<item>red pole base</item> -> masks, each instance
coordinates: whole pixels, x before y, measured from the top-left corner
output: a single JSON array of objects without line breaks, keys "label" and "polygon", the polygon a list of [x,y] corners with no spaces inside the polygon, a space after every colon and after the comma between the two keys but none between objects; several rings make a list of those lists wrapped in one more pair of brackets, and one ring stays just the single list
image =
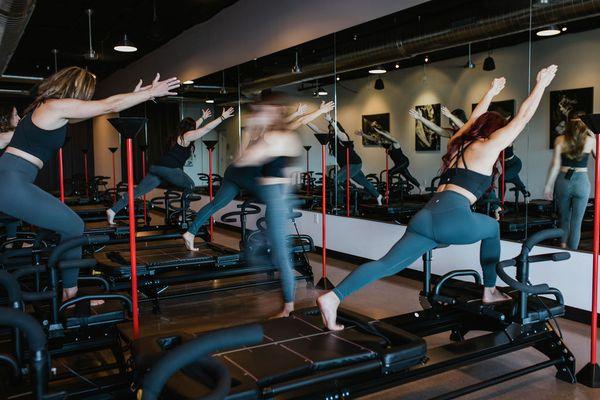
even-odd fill
[{"label": "red pole base", "polygon": [[600,388],[600,365],[596,364],[589,363],[585,366],[576,374],[577,382],[589,387],[594,388]]},{"label": "red pole base", "polygon": [[128,200],[129,222],[129,233],[130,255],[131,277],[132,319],[133,338],[138,339],[140,334],[139,327],[138,294],[137,271],[136,236],[134,187],[133,158],[133,151],[132,138],[126,139],[127,163]]}]

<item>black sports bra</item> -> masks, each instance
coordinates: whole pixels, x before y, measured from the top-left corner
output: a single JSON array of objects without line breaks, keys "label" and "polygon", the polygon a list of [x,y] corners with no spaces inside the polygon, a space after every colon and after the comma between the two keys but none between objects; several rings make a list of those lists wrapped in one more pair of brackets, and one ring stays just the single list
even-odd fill
[{"label": "black sports bra", "polygon": [[[440,185],[450,184],[458,186],[470,192],[478,199],[492,186],[492,176],[479,173],[469,169],[464,158],[464,150],[467,148],[463,146],[458,152],[453,166],[448,168],[440,177]],[[457,167],[459,158],[461,158],[465,167],[461,168]]]},{"label": "black sports bra", "polygon": [[583,153],[582,158],[579,160],[569,158],[565,153],[561,153],[561,166],[573,168],[586,168],[588,163],[589,155],[591,153]]},{"label": "black sports bra", "polygon": [[45,164],[51,158],[54,153],[64,145],[67,129],[67,125],[51,130],[46,130],[38,127],[31,121],[31,113],[27,113],[15,129],[14,134],[8,146],[21,150],[34,156],[41,160]]},{"label": "black sports bra", "polygon": [[175,143],[172,147],[168,149],[166,153],[161,158],[157,164],[158,165],[167,167],[172,168],[183,168],[186,161],[190,158],[192,151],[192,146],[191,144],[186,147],[182,146],[178,143]]}]

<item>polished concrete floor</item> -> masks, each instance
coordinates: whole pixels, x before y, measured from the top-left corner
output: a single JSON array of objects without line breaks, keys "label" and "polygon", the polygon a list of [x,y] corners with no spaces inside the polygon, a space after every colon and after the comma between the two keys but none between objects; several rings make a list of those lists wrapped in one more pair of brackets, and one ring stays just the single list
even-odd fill
[{"label": "polished concrete floor", "polygon": [[[161,332],[184,331],[196,333],[222,327],[264,320],[276,312],[280,305],[280,294],[276,287],[247,289],[222,293],[215,295],[207,295],[164,301],[160,315],[153,315],[148,305],[142,308],[142,336]],[[486,361],[396,388],[364,397],[370,399],[426,399],[478,381],[514,370],[516,366],[525,366],[544,359],[534,350],[525,350]],[[463,397],[467,399],[512,399],[525,398],[529,400],[540,399],[600,399],[600,389],[593,390],[582,385],[573,385],[555,379],[553,367]],[[343,307],[377,318],[386,317],[421,309],[418,300],[419,282],[397,277],[391,277],[368,286],[347,299]],[[588,326],[563,319],[559,321],[566,342],[577,359],[577,369],[584,365],[589,356]],[[334,284],[340,281],[355,265],[329,257],[328,275]],[[302,280],[297,287],[297,308],[313,306],[320,290],[308,288]],[[217,231],[216,242],[233,247],[237,245],[237,235],[227,231]],[[310,259],[317,279],[321,276],[321,256],[311,255]],[[427,339],[428,345],[433,346],[447,342],[446,336],[438,335]]]}]

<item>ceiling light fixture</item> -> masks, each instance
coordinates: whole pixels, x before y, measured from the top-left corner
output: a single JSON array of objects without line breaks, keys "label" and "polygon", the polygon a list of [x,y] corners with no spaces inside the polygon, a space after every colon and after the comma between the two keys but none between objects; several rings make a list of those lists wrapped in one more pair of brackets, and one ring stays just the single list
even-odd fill
[{"label": "ceiling light fixture", "polygon": [[338,75],[336,78],[336,81],[339,81],[340,79],[340,78]]},{"label": "ceiling light fixture", "polygon": [[495,62],[491,54],[484,60],[483,65],[483,70],[486,71],[491,71],[495,70],[496,66],[495,67]]},{"label": "ceiling light fixture", "polygon": [[429,62],[429,57],[427,54],[424,59],[424,62],[427,63]]},{"label": "ceiling light fixture", "polygon": [[58,49],[52,49],[51,52],[53,54],[54,62],[54,72],[56,73],[58,70],[58,63],[57,61]]},{"label": "ceiling light fixture", "polygon": [[186,85],[190,85],[194,84],[194,81],[193,80],[187,80],[182,83]]},{"label": "ceiling light fixture", "polygon": [[115,45],[114,48],[115,51],[128,53],[135,52],[138,50],[136,46],[128,39],[127,34],[124,34],[122,40]]},{"label": "ceiling light fixture", "polygon": [[317,94],[320,96],[327,96],[328,94],[328,93],[325,89],[321,88],[319,90],[318,88]]},{"label": "ceiling light fixture", "polygon": [[384,88],[384,83],[382,79],[380,78],[379,78],[375,81],[374,88],[376,90],[383,90]]},{"label": "ceiling light fixture", "polygon": [[204,101],[208,104],[213,104],[215,101],[212,99],[208,99]]},{"label": "ceiling light fixture", "polygon": [[395,64],[395,68],[398,69],[400,68],[400,66],[398,62]]},{"label": "ceiling light fixture", "polygon": [[383,74],[387,72],[382,66],[378,66],[374,68],[373,68],[368,71],[371,74]]},{"label": "ceiling light fixture", "polygon": [[219,92],[219,93],[223,95],[227,94],[227,91],[225,85],[225,72],[223,69],[222,74],[222,86]]},{"label": "ceiling light fixture", "polygon": [[550,25],[546,27],[545,27],[540,30],[536,32],[536,35],[540,37],[546,37],[553,36],[557,35],[561,33],[561,30],[555,25]]},{"label": "ceiling light fixture", "polygon": [[563,26],[561,29],[562,33],[563,32],[567,31],[567,26]]},{"label": "ceiling light fixture", "polygon": [[93,50],[92,43],[92,36],[91,17],[92,13],[93,15],[93,10],[91,9],[86,9],[85,12],[87,14],[88,18],[88,30],[89,44],[89,48],[87,52],[83,55],[85,59],[90,60],[96,60],[98,57],[97,53]]},{"label": "ceiling light fixture", "polygon": [[475,65],[472,60],[471,53],[471,43],[469,43],[468,46],[468,60],[466,64],[465,63],[465,68],[472,69],[476,68],[475,67]]},{"label": "ceiling light fixture", "polygon": [[300,74],[302,71],[298,61],[298,53],[296,50],[295,55],[295,63],[293,67],[292,68],[292,72],[296,74]]}]

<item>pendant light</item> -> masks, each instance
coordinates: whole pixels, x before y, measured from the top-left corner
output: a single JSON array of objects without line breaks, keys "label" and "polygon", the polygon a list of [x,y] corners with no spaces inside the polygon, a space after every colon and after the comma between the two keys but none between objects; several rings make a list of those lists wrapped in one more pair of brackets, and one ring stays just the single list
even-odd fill
[{"label": "pendant light", "polygon": [[85,59],[90,60],[95,60],[99,57],[95,51],[92,46],[92,36],[91,17],[92,13],[93,15],[93,10],[91,9],[86,9],[85,12],[87,14],[88,18],[88,30],[89,44],[89,48],[87,52],[83,55]]},{"label": "pendant light", "polygon": [[128,53],[135,52],[138,50],[136,46],[128,39],[127,34],[124,34],[122,39],[113,47],[115,51]]},{"label": "pendant light", "polygon": [[465,63],[465,68],[472,69],[476,68],[475,67],[475,65],[472,60],[471,51],[471,43],[469,43],[468,46],[468,60],[466,64]]},{"label": "pendant light", "polygon": [[380,78],[379,78],[375,81],[374,88],[376,90],[383,90],[384,88],[384,83],[382,79]]},{"label": "pendant light", "polygon": [[225,72],[223,69],[222,74],[222,86],[219,92],[220,94],[224,95],[228,93],[225,86]]},{"label": "pendant light", "polygon": [[296,50],[295,55],[295,63],[293,67],[292,68],[292,72],[295,74],[300,74],[302,71],[298,61],[298,53]]}]

